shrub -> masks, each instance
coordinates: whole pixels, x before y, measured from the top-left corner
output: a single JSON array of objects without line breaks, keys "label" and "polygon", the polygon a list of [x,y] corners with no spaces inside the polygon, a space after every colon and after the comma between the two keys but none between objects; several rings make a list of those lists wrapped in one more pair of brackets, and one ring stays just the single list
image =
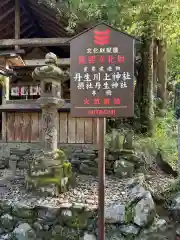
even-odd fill
[{"label": "shrub", "polygon": [[177,166],[178,155],[177,142],[177,121],[172,112],[168,112],[164,118],[157,118],[155,122],[155,128],[154,132],[153,137],[147,137],[143,135],[141,135],[135,136],[135,147],[143,151],[146,151],[155,156],[160,149],[164,154],[165,157],[166,155],[166,161],[176,168]]}]

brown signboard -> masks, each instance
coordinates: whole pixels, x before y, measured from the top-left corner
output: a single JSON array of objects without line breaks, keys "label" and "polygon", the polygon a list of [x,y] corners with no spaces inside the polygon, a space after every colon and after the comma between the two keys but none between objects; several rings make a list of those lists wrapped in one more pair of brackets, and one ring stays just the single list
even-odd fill
[{"label": "brown signboard", "polygon": [[73,117],[131,117],[134,113],[134,86],[133,82],[134,78],[134,38],[126,34],[118,31],[105,24],[99,24],[72,39],[70,44],[71,62],[70,68],[71,76],[71,113]]}]

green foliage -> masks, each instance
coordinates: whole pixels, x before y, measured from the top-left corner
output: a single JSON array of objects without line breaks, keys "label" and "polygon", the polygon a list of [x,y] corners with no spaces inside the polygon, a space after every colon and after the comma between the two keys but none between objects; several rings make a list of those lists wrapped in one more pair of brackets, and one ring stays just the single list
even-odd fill
[{"label": "green foliage", "polygon": [[177,40],[175,43],[173,43],[169,49],[168,54],[168,65],[169,75],[170,81],[175,82],[180,82],[180,46]]},{"label": "green foliage", "polygon": [[[167,43],[168,55],[168,64],[170,80],[171,82],[176,81],[174,82],[180,81],[180,47],[179,43],[180,35],[180,0],[110,0],[71,0],[67,1],[43,0],[38,1],[52,8],[56,9],[60,17],[64,14],[67,16],[69,23],[67,29],[70,33],[74,32],[78,32],[85,27],[90,27],[100,21],[103,21],[113,26],[122,31],[126,31],[130,34],[140,37],[144,40],[148,40],[152,38],[163,40],[164,43]],[[165,118],[156,118],[154,135],[150,138],[144,135],[136,136],[135,142],[138,148],[145,148],[149,150],[153,153],[156,153],[159,149],[163,151],[171,163],[176,164],[177,160],[177,144],[176,121],[173,117],[173,113],[168,113]],[[111,140],[112,136],[108,135],[106,140],[107,145]],[[157,100],[156,104],[157,108],[163,103]],[[111,119],[109,122],[113,125],[115,125],[115,121]],[[137,122],[140,123],[139,118],[140,114],[137,114]],[[145,105],[143,101],[143,109],[145,109]]]},{"label": "green foliage", "polygon": [[69,20],[69,24],[68,28],[70,32],[74,29],[78,29],[79,25],[85,24],[87,26],[92,25],[98,21],[104,21],[107,23],[112,25],[122,31],[126,31],[135,35],[140,36],[147,35],[148,32],[149,36],[154,36],[157,38],[165,38],[171,41],[173,39],[180,35],[180,17],[180,0],[140,0],[142,1],[136,0],[78,0],[61,1],[49,0],[39,0],[38,2],[54,9],[58,12],[61,18],[62,14],[67,15]]},{"label": "green foliage", "polygon": [[168,0],[124,0],[126,1],[118,0],[76,0],[64,1],[42,0],[38,2],[44,3],[49,6],[56,8],[60,12],[61,16],[63,11],[68,16],[69,22],[69,29],[76,29],[80,25],[85,24],[89,25],[89,22],[92,25],[98,21],[102,20],[109,24],[110,24],[122,31],[126,31],[133,34],[140,36],[147,35],[147,32],[150,36],[154,36],[158,38],[167,38],[170,40],[174,39],[180,34],[180,30],[179,25],[180,21],[179,17],[180,13],[180,0],[166,1]]},{"label": "green foliage", "polygon": [[165,118],[157,118],[155,122],[155,128],[154,135],[150,138],[142,135],[138,136],[135,136],[135,147],[143,151],[147,151],[152,155],[156,155],[156,153],[160,150],[163,152],[166,157],[166,159],[172,166],[176,168],[177,166],[178,155],[177,142],[177,122],[175,118],[174,117],[172,112],[168,112]]}]

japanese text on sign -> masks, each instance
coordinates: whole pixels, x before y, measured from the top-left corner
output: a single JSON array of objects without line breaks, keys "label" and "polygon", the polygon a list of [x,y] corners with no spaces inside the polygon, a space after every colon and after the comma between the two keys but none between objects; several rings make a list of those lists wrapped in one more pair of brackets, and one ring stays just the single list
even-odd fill
[{"label": "japanese text on sign", "polygon": [[[97,95],[99,90],[102,89],[105,91],[105,95],[107,96],[111,96],[112,94],[113,89],[121,88],[127,88],[128,82],[128,80],[131,80],[131,76],[129,72],[122,72],[121,70],[121,66],[120,64],[123,64],[125,60],[125,57],[121,55],[114,56],[112,55],[95,55],[97,56],[91,55],[87,55],[89,56],[78,56],[78,62],[79,64],[83,64],[83,74],[76,72],[74,78],[73,76],[75,83],[76,81],[77,89],[80,90],[91,90],[92,94],[92,96],[96,96]],[[108,49],[112,49],[110,48],[103,48],[97,49],[99,48],[89,49],[89,47],[86,51],[87,53],[94,52],[99,52],[103,51],[100,49],[103,49],[105,53]],[[114,53],[119,53],[118,47],[113,47],[115,48],[112,48]],[[103,63],[107,63],[110,64],[106,67],[104,67]],[[98,65],[100,64],[102,66],[97,67],[97,63]],[[116,66],[113,64],[117,64],[117,63],[120,65]]]},{"label": "japanese text on sign", "polygon": [[[128,41],[132,44],[129,49],[121,44],[116,34],[120,35],[120,33],[116,32],[109,28],[103,26],[102,29],[97,28],[94,30],[90,30],[90,33],[85,33],[80,36],[81,41],[73,40],[76,42],[76,46],[81,43],[80,51],[76,51],[75,46],[73,49],[75,54],[72,54],[72,65],[77,67],[71,67],[71,89],[71,93],[74,99],[73,102],[76,109],[81,113],[86,112],[86,116],[116,116],[117,111],[128,108],[127,101],[125,98],[127,95],[127,91],[131,90],[130,101],[133,102],[132,96],[133,86],[133,61],[133,41]],[[131,54],[126,54],[130,48]],[[124,39],[129,38],[125,35]],[[75,97],[74,92],[78,93]],[[123,39],[123,44],[126,43]]]}]

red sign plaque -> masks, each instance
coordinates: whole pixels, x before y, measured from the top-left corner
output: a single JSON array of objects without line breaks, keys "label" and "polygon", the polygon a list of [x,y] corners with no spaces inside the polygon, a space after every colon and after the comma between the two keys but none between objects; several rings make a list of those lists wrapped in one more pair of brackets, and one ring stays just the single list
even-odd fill
[{"label": "red sign plaque", "polygon": [[134,39],[130,36],[124,33],[118,31],[105,24],[100,24],[79,35],[72,39],[70,44],[71,60],[70,70],[71,74],[71,113],[73,117],[113,117],[131,117],[134,113],[134,86],[133,82],[134,78]]}]

